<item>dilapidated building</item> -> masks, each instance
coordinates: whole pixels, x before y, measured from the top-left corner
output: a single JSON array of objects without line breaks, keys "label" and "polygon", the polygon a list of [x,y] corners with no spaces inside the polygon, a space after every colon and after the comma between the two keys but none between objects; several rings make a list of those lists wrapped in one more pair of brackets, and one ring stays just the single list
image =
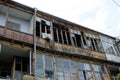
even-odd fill
[{"label": "dilapidated building", "polygon": [[116,74],[120,73],[120,46],[115,45],[118,43],[114,37],[105,34],[89,29],[85,27],[71,22],[54,16],[44,12],[32,8],[10,0],[0,0],[0,79],[6,78],[15,79],[13,80],[18,79],[16,80],[22,79],[24,75],[30,75],[36,77],[47,79],[48,78],[51,80],[117,80],[116,78]]}]

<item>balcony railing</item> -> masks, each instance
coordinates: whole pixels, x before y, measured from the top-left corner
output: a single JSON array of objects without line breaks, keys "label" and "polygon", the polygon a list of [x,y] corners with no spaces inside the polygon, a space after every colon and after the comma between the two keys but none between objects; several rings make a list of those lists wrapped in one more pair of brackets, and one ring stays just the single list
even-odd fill
[{"label": "balcony railing", "polygon": [[[28,43],[33,44],[33,36],[29,34],[18,31],[8,29],[4,30],[6,29],[2,27],[0,27],[0,35],[6,38],[11,39],[18,41],[24,42]],[[4,31],[5,31],[5,32],[4,33]]]},{"label": "balcony railing", "polygon": [[[72,54],[74,54],[86,56],[97,58],[106,60],[104,59],[106,59],[105,53],[98,52],[89,50],[87,49],[83,49],[75,47],[68,45],[58,43],[45,40],[45,39],[37,37],[36,39],[37,43],[38,48],[39,47],[46,48],[47,49],[56,51],[61,52]],[[7,29],[6,30],[5,34],[4,32],[5,28],[1,27],[0,28],[0,35],[6,38],[11,39],[18,41],[25,42],[26,43],[33,44],[33,35],[32,35],[18,31]]]}]

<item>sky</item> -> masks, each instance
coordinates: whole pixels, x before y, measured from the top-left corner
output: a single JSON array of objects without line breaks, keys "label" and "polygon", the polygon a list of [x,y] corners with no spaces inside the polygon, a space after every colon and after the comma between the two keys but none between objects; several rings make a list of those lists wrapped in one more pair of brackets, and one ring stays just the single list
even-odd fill
[{"label": "sky", "polygon": [[53,15],[61,18],[78,24],[86,27],[111,36],[116,37],[120,37],[120,0],[13,0],[15,1],[24,4],[33,8],[35,8],[36,7],[37,9],[42,11]]}]

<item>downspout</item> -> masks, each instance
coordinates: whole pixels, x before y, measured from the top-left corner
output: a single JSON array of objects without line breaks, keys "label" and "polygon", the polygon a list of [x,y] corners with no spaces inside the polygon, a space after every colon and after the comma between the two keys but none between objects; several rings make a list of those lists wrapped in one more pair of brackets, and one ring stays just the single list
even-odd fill
[{"label": "downspout", "polygon": [[36,80],[36,68],[35,70],[36,66],[36,18],[37,8],[34,8],[34,12],[33,23],[33,36],[34,46],[33,55],[34,65],[33,69],[34,67],[34,80]]}]

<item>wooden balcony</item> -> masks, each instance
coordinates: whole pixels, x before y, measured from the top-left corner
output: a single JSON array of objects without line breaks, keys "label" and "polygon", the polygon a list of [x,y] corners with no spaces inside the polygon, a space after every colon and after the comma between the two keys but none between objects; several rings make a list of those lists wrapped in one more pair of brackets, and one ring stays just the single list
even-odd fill
[{"label": "wooden balcony", "polygon": [[4,27],[0,27],[0,36],[2,36],[2,37],[14,40],[27,43],[33,44],[33,36],[29,34],[18,31],[8,29],[4,30],[6,29]]},{"label": "wooden balcony", "polygon": [[[42,38],[37,37],[36,39],[37,43],[37,46],[43,48],[50,50],[53,50],[59,52],[71,54],[76,55],[80,55],[85,56],[92,57],[100,59],[102,59],[106,60],[106,58],[105,53],[98,52],[89,50],[87,49],[83,49],[75,47],[68,45],[63,44],[50,41],[48,41]],[[27,43],[29,44],[33,44],[33,35],[32,35],[18,31],[12,30],[7,29],[5,35],[4,32],[5,28],[1,27],[0,28],[0,36],[4,37],[8,39],[14,40]]]}]

